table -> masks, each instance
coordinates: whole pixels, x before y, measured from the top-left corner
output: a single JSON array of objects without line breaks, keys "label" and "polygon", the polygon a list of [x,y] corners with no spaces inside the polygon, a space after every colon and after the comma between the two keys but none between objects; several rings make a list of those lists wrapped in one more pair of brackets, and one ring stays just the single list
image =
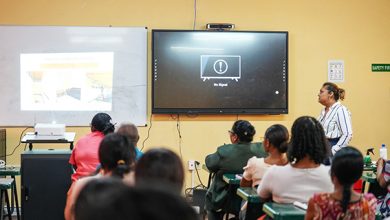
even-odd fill
[{"label": "table", "polygon": [[72,151],[73,147],[73,144],[75,136],[75,132],[66,132],[65,131],[64,136],[45,136],[35,135],[35,133],[33,132],[27,132],[23,137],[21,141],[21,143],[28,143],[29,145],[29,150],[31,151],[33,147],[32,143],[49,143],[53,144],[64,143],[68,143],[70,144],[70,148]]},{"label": "table", "polygon": [[225,211],[226,215],[226,219],[228,219],[229,213],[231,213],[238,217],[238,215],[240,208],[241,199],[238,197],[236,192],[238,187],[240,186],[240,181],[241,179],[236,177],[236,174],[223,174],[222,180],[223,179],[228,185],[228,190],[227,205],[222,209]]},{"label": "table", "polygon": [[236,174],[224,174],[223,176],[223,180],[227,183],[233,185],[240,185],[240,183],[241,179],[236,177]]},{"label": "table", "polygon": [[[19,220],[20,219],[19,206],[17,191],[16,178],[14,177],[21,175],[20,168],[20,166],[11,166],[9,165],[3,168],[0,168],[0,176],[4,177],[9,176],[14,180],[13,184],[13,188],[11,191],[11,213],[13,213],[14,209],[15,208],[16,208],[17,215],[17,219]],[[17,206],[15,207],[14,207],[14,203]],[[13,194],[12,192],[13,190]]]},{"label": "table", "polygon": [[263,211],[270,217],[275,220],[303,220],[305,216],[306,212],[306,211],[297,207],[292,204],[282,204],[269,202],[263,204]]},{"label": "table", "polygon": [[248,220],[257,219],[263,214],[262,209],[262,203],[260,198],[255,188],[251,187],[241,187],[237,189],[237,195],[241,197],[243,200],[247,201],[247,206],[245,214],[245,219]]}]

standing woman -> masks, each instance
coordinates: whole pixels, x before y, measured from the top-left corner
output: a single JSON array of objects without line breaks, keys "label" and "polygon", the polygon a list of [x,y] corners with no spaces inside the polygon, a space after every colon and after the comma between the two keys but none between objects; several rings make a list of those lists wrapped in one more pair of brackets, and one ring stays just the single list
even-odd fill
[{"label": "standing woman", "polygon": [[72,164],[75,171],[72,175],[72,183],[81,177],[90,175],[91,173],[95,171],[100,162],[99,163],[98,151],[100,143],[103,139],[106,134],[114,132],[115,128],[111,122],[111,117],[106,113],[97,113],[93,118],[91,122],[91,133],[88,134],[80,138],[72,152],[71,157],[70,155],[69,163]]},{"label": "standing woman", "polygon": [[331,149],[332,155],[333,155],[342,148],[346,146],[351,141],[352,135],[351,115],[348,109],[344,106],[343,106],[339,100],[344,100],[345,96],[345,90],[339,87],[335,83],[327,82],[323,84],[318,95],[318,100],[324,107],[318,119],[323,127]]}]

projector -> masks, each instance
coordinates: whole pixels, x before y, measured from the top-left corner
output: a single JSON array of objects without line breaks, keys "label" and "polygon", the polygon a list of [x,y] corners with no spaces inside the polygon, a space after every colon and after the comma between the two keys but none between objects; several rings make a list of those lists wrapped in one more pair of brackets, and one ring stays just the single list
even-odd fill
[{"label": "projector", "polygon": [[35,135],[40,136],[64,136],[65,132],[65,124],[53,124],[37,123],[34,128],[35,130]]},{"label": "projector", "polygon": [[209,23],[206,25],[206,29],[209,30],[215,30],[219,31],[228,30],[233,30],[235,26],[234,24],[226,23]]}]

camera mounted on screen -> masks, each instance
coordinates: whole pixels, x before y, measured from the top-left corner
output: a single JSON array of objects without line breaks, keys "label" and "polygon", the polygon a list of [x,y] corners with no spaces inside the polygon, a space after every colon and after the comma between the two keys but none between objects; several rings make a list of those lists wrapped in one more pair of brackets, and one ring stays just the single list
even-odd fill
[{"label": "camera mounted on screen", "polygon": [[209,23],[207,24],[206,25],[206,30],[215,31],[228,31],[233,30],[235,26],[234,24],[226,23]]}]

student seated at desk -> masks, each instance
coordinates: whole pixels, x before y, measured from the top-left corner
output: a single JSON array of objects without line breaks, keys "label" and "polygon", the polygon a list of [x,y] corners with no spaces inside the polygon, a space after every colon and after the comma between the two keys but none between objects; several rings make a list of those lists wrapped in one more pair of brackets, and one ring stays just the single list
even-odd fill
[{"label": "student seated at desk", "polygon": [[139,138],[139,133],[137,128],[134,124],[130,123],[124,123],[123,125],[122,123],[116,132],[129,138],[130,142],[135,146],[136,156],[136,160],[139,160],[140,158],[143,154],[138,148],[137,146],[140,136]]},{"label": "student seated at desk", "polygon": [[[232,144],[226,144],[219,147],[216,152],[207,156],[205,160],[205,164],[210,172],[215,173],[211,185],[206,194],[205,206],[209,220],[222,219],[225,213],[222,209],[226,207],[229,196],[227,183],[223,179],[223,174],[228,173],[243,173],[242,169],[250,158],[254,156],[261,157],[265,157],[266,154],[261,143],[251,143],[256,132],[254,127],[247,121],[243,120],[239,120],[234,123],[232,128],[229,132],[230,140]],[[239,202],[237,209],[233,211],[239,212]]]},{"label": "student seated at desk", "polygon": [[82,178],[73,183],[68,192],[67,197],[66,206],[64,212],[66,220],[74,220],[74,215],[73,211],[75,202],[80,192],[87,183],[92,180],[100,178],[117,178],[122,180],[126,184],[130,186],[134,185],[134,178],[133,167],[135,163],[135,149],[132,143],[125,136],[115,133],[105,136],[105,137],[100,144],[98,152],[99,158],[102,168],[100,173],[94,176],[90,176]]},{"label": "student seated at desk", "polygon": [[88,134],[79,139],[74,148],[70,157],[69,162],[74,167],[75,171],[72,175],[72,183],[82,177],[87,176],[94,172],[99,164],[98,151],[100,142],[103,140],[104,136],[110,133],[114,132],[115,128],[111,122],[111,117],[106,113],[97,113],[93,118],[91,122],[91,133]]},{"label": "student seated at desk", "polygon": [[245,187],[257,187],[259,184],[265,172],[270,166],[275,165],[286,165],[288,162],[287,157],[285,153],[287,150],[287,143],[289,136],[288,129],[284,126],[279,124],[275,124],[268,128],[265,133],[263,143],[264,149],[269,155],[265,158],[258,158],[254,156],[248,160],[247,164],[244,168],[243,178],[241,180],[240,186]]},{"label": "student seated at desk", "polygon": [[261,199],[266,200],[272,200],[278,203],[292,203],[296,201],[307,203],[310,197],[317,192],[332,192],[333,186],[329,174],[329,168],[322,164],[323,160],[328,157],[329,153],[324,131],[320,123],[315,118],[308,116],[304,116],[295,120],[291,130],[291,138],[287,154],[289,164],[282,166],[273,166],[268,169],[264,175],[258,188],[258,193]]},{"label": "student seated at desk", "polygon": [[377,170],[376,177],[378,182],[381,187],[386,188],[387,188],[388,191],[385,197],[379,202],[377,207],[377,211],[381,213],[382,218],[390,217],[390,160],[385,161],[384,159],[380,158],[377,162]]},{"label": "student seated at desk", "polygon": [[[287,143],[289,136],[288,130],[284,125],[276,124],[271,126],[266,130],[263,143],[264,149],[269,155],[265,158],[258,158],[254,156],[248,160],[247,165],[243,168],[244,172],[240,184],[241,187],[255,187],[257,188],[260,183],[263,176],[267,169],[273,165],[286,165],[288,162],[286,154],[287,148]],[[245,201],[242,205],[240,213],[240,219],[245,219],[247,203]]]},{"label": "student seated at desk", "polygon": [[138,186],[143,186],[147,188],[152,187],[162,187],[166,189],[164,190],[170,191],[176,194],[181,194],[184,183],[184,170],[183,166],[182,161],[178,155],[172,151],[168,149],[164,148],[155,148],[149,150],[137,161],[135,171],[135,184]]},{"label": "student seated at desk", "polygon": [[331,178],[334,185],[334,192],[330,193],[319,193],[314,195],[309,201],[308,207],[305,219],[307,220],[344,219],[350,219],[375,220],[376,197],[371,193],[362,195],[353,190],[353,184],[362,176],[364,163],[362,154],[356,149],[352,147],[345,147],[336,152],[333,158],[331,168]]},{"label": "student seated at desk", "polygon": [[92,180],[88,182],[80,193],[76,201],[74,210],[75,214],[75,220],[163,220],[197,220],[199,219],[193,208],[181,196],[158,189],[152,188],[129,187],[122,182],[111,178],[101,178]]}]

